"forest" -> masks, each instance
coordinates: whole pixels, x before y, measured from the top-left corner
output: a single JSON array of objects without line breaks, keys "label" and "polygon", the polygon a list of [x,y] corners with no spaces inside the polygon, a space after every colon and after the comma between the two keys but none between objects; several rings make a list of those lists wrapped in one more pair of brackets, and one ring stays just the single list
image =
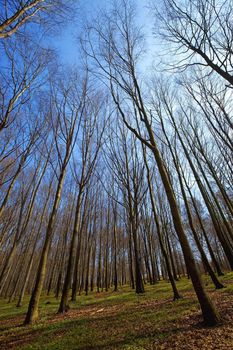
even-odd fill
[{"label": "forest", "polygon": [[[97,350],[233,349],[233,60],[233,0],[100,0],[0,0],[0,349]],[[69,30],[71,34],[62,37]]]}]

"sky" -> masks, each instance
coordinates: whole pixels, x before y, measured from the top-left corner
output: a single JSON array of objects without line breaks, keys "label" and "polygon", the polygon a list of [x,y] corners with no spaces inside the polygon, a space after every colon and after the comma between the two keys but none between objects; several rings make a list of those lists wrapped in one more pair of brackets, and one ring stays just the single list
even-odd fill
[{"label": "sky", "polygon": [[[65,28],[61,30],[61,33],[48,39],[50,45],[55,48],[59,56],[61,63],[70,65],[74,64],[78,64],[78,36],[82,29],[84,23],[98,12],[99,9],[105,9],[103,8],[108,7],[111,1],[103,0],[79,0],[78,11],[75,19],[73,23],[68,23]],[[137,7],[138,18],[139,24],[145,28],[145,32],[149,43],[152,48],[155,44],[155,40],[153,37],[152,32],[153,24],[152,17],[150,18],[148,7],[150,0],[135,0]],[[150,58],[151,60],[152,54],[151,52]]]}]

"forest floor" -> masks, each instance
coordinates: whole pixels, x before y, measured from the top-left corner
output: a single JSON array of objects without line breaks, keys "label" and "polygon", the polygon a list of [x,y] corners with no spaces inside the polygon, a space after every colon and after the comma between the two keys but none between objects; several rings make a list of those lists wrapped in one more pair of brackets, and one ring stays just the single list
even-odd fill
[{"label": "forest floor", "polygon": [[146,285],[146,294],[138,296],[128,287],[119,288],[118,292],[111,291],[99,293],[93,292],[88,295],[79,296],[76,303],[71,303],[71,309],[64,315],[56,315],[59,301],[51,296],[43,296],[40,305],[40,321],[32,326],[22,326],[27,307],[28,297],[23,308],[16,308],[15,302],[10,303],[0,298],[0,350],[12,349],[57,350],[136,350],[167,350],[171,349],[184,350],[188,349],[209,350],[217,349],[228,350],[233,350],[233,273],[229,273],[220,278],[227,288],[216,291],[205,275],[204,280],[208,292],[220,311],[222,319],[220,326],[212,328],[203,327],[199,307],[189,280],[182,278],[176,285],[184,298],[173,302],[171,287],[168,282],[162,281],[152,286]]}]

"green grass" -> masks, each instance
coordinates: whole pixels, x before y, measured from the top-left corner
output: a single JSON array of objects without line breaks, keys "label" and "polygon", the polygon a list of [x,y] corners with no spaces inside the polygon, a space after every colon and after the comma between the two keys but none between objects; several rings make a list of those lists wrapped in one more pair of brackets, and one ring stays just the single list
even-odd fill
[{"label": "green grass", "polygon": [[[107,349],[138,350],[153,349],[153,342],[158,339],[167,338],[172,331],[172,327],[178,319],[198,310],[198,304],[195,298],[190,292],[192,288],[190,280],[182,279],[176,284],[184,298],[174,302],[170,284],[164,280],[153,286],[145,285],[146,294],[138,296],[128,286],[121,288],[116,292],[91,293],[87,296],[83,295],[78,298],[77,302],[70,304],[71,310],[64,318],[55,316],[59,303],[54,297],[43,295],[40,304],[40,320],[37,324],[27,327],[20,326],[26,313],[29,295],[26,299],[22,308],[16,308],[15,302],[8,304],[6,300],[0,299],[0,339],[1,349],[16,348],[27,350],[56,350],[76,350]],[[233,272],[221,277],[222,282],[227,282],[227,287],[222,292],[233,293],[233,286],[228,283],[233,281]],[[209,290],[214,289],[207,276],[203,276],[204,282]]]}]

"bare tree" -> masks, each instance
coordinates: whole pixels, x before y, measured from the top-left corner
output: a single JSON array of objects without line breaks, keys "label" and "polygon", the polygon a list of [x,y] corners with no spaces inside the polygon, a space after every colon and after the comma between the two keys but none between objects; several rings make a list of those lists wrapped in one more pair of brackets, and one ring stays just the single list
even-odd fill
[{"label": "bare tree", "polygon": [[38,317],[38,312],[39,302],[45,277],[47,260],[57,213],[60,200],[67,167],[71,156],[78,133],[80,124],[82,111],[84,107],[82,98],[85,96],[86,88],[85,90],[86,85],[84,83],[84,89],[81,89],[81,95],[77,96],[76,98],[80,97],[79,101],[75,100],[78,104],[74,105],[74,92],[77,93],[77,91],[72,84],[72,79],[67,88],[62,83],[59,91],[58,89],[52,101],[51,110],[52,124],[54,136],[55,147],[57,152],[59,173],[57,175],[57,185],[47,228],[43,247],[41,255],[34,288],[31,297],[24,324],[29,324],[35,321]]},{"label": "bare tree", "polygon": [[6,128],[8,128],[16,119],[20,117],[23,112],[25,104],[32,100],[34,91],[45,82],[45,72],[52,57],[51,51],[40,48],[29,42],[26,39],[19,43],[15,40],[3,44],[2,54],[4,59],[4,66],[1,70],[0,75],[1,80],[0,89],[0,101],[1,105],[0,116],[0,134]]},{"label": "bare tree", "polygon": [[25,25],[30,23],[45,24],[49,21],[54,23],[54,14],[56,17],[57,23],[68,14],[72,11],[72,15],[74,10],[74,3],[70,0],[23,0],[25,1],[17,0],[10,0],[6,1],[2,0],[0,2],[0,39],[4,39],[9,37],[16,33]]},{"label": "bare tree", "polygon": [[159,21],[155,26],[155,32],[159,32],[162,37],[171,44],[172,53],[181,56],[180,61],[174,63],[174,66],[182,70],[186,69],[188,66],[197,65],[205,69],[207,68],[207,73],[214,72],[220,75],[232,88],[233,82],[232,68],[233,62],[232,60],[233,56],[232,48],[233,42],[232,19],[233,4],[231,0],[164,0],[159,6],[154,5],[156,17]]},{"label": "bare tree", "polygon": [[[201,307],[204,320],[206,324],[213,325],[219,322],[219,316],[213,304],[206,293],[187,237],[183,226],[179,208],[168,172],[168,170],[161,155],[155,133],[152,125],[151,114],[147,107],[142,93],[137,75],[136,65],[142,49],[140,31],[133,24],[134,11],[132,6],[124,1],[122,1],[121,5],[113,9],[112,13],[107,14],[104,18],[104,23],[95,23],[90,26],[86,39],[83,43],[84,50],[95,63],[108,81],[112,97],[120,116],[127,127],[137,138],[153,152],[154,159],[157,165],[170,207],[174,225],[176,231],[184,254],[185,262]],[[98,46],[94,45],[93,39],[97,40]]]},{"label": "bare tree", "polygon": [[[59,312],[64,312],[68,310],[68,294],[72,276],[72,271],[75,254],[75,250],[77,253],[77,259],[74,260],[77,265],[81,248],[76,249],[78,235],[80,226],[80,218],[83,195],[85,189],[94,171],[97,159],[102,142],[103,130],[104,130],[103,126],[97,119],[101,120],[102,106],[103,108],[102,101],[98,99],[98,96],[85,96],[87,102],[82,112],[82,122],[81,129],[82,139],[80,149],[81,163],[81,167],[79,168],[80,174],[77,174],[76,164],[74,164],[74,176],[78,186],[77,200],[75,212],[75,218],[74,225],[70,247],[69,257],[62,295],[59,308]],[[77,290],[76,283],[77,276],[74,276],[74,286],[73,299],[75,299]]]}]

